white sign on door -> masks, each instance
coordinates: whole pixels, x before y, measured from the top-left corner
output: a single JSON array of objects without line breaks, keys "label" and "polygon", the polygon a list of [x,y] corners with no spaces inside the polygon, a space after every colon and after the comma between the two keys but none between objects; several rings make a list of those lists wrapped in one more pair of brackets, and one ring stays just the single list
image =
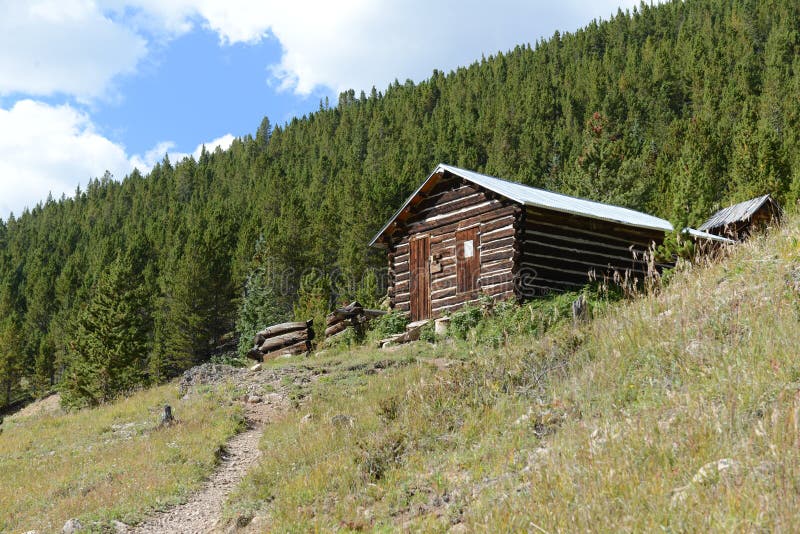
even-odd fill
[{"label": "white sign on door", "polygon": [[473,240],[468,240],[463,242],[463,250],[464,258],[470,258],[474,256],[474,253]]}]

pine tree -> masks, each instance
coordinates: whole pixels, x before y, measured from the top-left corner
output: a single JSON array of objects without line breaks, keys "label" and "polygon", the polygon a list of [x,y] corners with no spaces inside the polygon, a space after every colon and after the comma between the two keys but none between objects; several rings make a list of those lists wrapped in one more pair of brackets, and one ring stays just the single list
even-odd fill
[{"label": "pine tree", "polygon": [[19,386],[19,381],[23,374],[25,357],[23,339],[18,316],[11,304],[7,291],[0,291],[0,407],[10,404],[13,400],[14,392]]},{"label": "pine tree", "polygon": [[70,346],[69,362],[61,387],[63,403],[68,406],[94,405],[109,401],[119,394],[141,383],[144,375],[148,346],[150,326],[149,307],[142,283],[142,276],[130,268],[131,262],[129,257],[121,256],[110,265],[97,282],[90,301],[78,319],[77,330]]},{"label": "pine tree", "polygon": [[325,323],[325,318],[331,307],[331,297],[332,291],[330,277],[318,271],[313,271],[302,277],[297,297],[297,302],[294,307],[294,320],[299,321],[305,321],[312,319],[316,339],[320,340],[324,339]]},{"label": "pine tree", "polygon": [[253,261],[255,266],[247,279],[236,326],[239,337],[239,351],[243,355],[252,348],[252,340],[255,333],[267,326],[288,320],[291,316],[291,296],[282,291],[282,281],[281,270],[277,268],[277,262],[272,258],[265,255],[263,236],[257,244]]}]

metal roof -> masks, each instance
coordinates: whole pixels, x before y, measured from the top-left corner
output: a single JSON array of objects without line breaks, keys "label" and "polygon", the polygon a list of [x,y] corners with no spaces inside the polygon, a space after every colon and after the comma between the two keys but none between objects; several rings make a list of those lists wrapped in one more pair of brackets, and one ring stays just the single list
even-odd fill
[{"label": "metal roof", "polygon": [[696,238],[704,239],[718,242],[728,244],[734,244],[737,242],[728,238],[687,227],[688,228],[683,229],[682,232]]},{"label": "metal roof", "polygon": [[749,220],[767,201],[772,201],[771,195],[767,194],[725,208],[718,211],[714,214],[698,228],[701,231],[727,226],[727,225]]},{"label": "metal roof", "polygon": [[485,175],[440,163],[420,187],[408,198],[404,204],[376,235],[370,243],[372,247],[386,230],[401,214],[409,205],[414,197],[436,176],[444,172],[449,172],[481,187],[494,192],[511,200],[527,206],[544,208],[570,214],[618,223],[630,226],[668,232],[673,230],[672,224],[666,220],[634,210],[556,193]]}]

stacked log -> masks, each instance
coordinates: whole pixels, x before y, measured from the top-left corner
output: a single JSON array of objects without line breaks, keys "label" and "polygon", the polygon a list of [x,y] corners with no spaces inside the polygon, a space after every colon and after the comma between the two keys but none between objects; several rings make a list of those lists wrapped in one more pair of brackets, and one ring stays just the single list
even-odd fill
[{"label": "stacked log", "polygon": [[359,302],[355,301],[344,307],[338,308],[329,314],[326,318],[326,323],[325,338],[329,339],[341,334],[349,328],[353,328],[361,334],[365,326],[371,319],[388,313],[382,310],[365,309]]},{"label": "stacked log", "polygon": [[254,347],[248,352],[247,356],[258,361],[266,361],[275,357],[285,355],[296,355],[310,352],[312,347],[311,343],[314,338],[313,321],[309,320],[304,322],[287,322],[271,326],[257,333],[254,338]]}]

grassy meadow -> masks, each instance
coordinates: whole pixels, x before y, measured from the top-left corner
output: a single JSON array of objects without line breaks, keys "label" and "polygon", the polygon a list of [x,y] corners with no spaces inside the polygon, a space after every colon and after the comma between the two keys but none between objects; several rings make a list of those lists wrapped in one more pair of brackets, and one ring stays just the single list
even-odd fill
[{"label": "grassy meadow", "polygon": [[[0,532],[20,532],[34,529],[43,532],[59,532],[66,519],[78,517],[86,527],[95,522],[94,529],[99,530],[114,520],[131,523],[141,519],[150,510],[163,508],[180,501],[201,483],[217,463],[217,455],[222,445],[242,427],[241,409],[229,402],[224,394],[211,391],[182,400],[176,397],[176,386],[168,385],[139,392],[119,402],[71,413],[53,413],[6,419],[0,441]],[[179,423],[159,429],[159,419],[163,404],[171,404]]]}]

